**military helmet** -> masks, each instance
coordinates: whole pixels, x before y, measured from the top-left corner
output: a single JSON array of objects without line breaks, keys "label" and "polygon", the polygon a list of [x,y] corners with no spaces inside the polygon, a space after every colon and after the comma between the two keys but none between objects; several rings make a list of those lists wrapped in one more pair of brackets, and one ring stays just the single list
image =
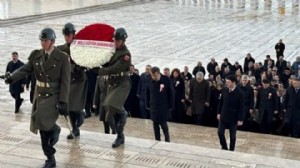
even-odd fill
[{"label": "military helmet", "polygon": [[46,28],[42,30],[39,36],[39,39],[42,40],[55,40],[56,38],[56,36],[54,30],[50,28]]},{"label": "military helmet", "polygon": [[117,28],[115,31],[114,35],[114,39],[117,40],[125,40],[128,36],[126,30],[123,28]]},{"label": "military helmet", "polygon": [[62,28],[62,33],[65,35],[75,34],[76,30],[75,31],[75,26],[71,23],[66,23],[64,26],[63,30]]}]

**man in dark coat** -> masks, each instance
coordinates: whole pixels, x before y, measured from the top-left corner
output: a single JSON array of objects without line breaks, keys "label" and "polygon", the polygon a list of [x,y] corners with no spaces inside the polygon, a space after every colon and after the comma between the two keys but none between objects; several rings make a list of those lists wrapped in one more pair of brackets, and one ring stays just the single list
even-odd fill
[{"label": "man in dark coat", "polygon": [[130,72],[129,72],[131,83],[131,88],[128,96],[125,102],[125,104],[124,106],[127,112],[129,112],[131,117],[142,117],[140,116],[139,107],[139,98],[137,97],[137,93],[138,85],[140,80],[140,76],[135,73],[134,72],[135,68],[134,65],[131,65],[130,68]]},{"label": "man in dark coat", "polygon": [[279,41],[275,46],[276,53],[277,59],[278,60],[280,56],[283,56],[284,57],[285,44],[283,42],[281,38]]},{"label": "man in dark coat", "polygon": [[250,53],[249,52],[245,58],[244,63],[244,68],[243,66],[245,74],[247,71],[248,73],[249,67],[248,69],[249,62],[255,63],[255,59],[252,57]]},{"label": "man in dark coat", "polygon": [[[74,139],[73,134],[76,138],[80,136],[80,132],[79,127],[83,124],[84,116],[83,110],[85,105],[86,97],[87,85],[87,81],[85,73],[84,68],[79,66],[71,59],[71,72],[70,93],[69,98],[70,98],[68,106],[70,120],[72,128],[72,133],[70,133],[67,137],[67,139]],[[66,44],[57,46],[58,49],[66,53],[71,57],[70,48],[70,46],[72,42],[75,37],[75,33],[76,31],[74,25],[71,23],[66,23],[62,31]]]},{"label": "man in dark coat", "polygon": [[236,86],[237,80],[235,76],[231,75],[226,78],[226,87],[222,91],[219,105],[217,118],[219,121],[218,134],[221,146],[223,150],[228,150],[227,141],[226,143],[225,134],[225,129],[228,128],[230,133],[230,146],[229,150],[234,152],[235,148],[236,138],[236,134],[237,126],[242,126],[245,116],[244,104],[245,105],[243,92],[241,91],[239,87]]},{"label": "man in dark coat", "polygon": [[184,80],[191,80],[192,79],[192,75],[189,71],[189,69],[186,65],[184,68],[184,70],[185,71],[181,72],[181,76],[182,76]]},{"label": "man in dark coat", "polygon": [[150,75],[151,65],[146,65],[145,72],[141,74],[140,80],[139,82],[137,91],[137,95],[139,99],[140,114],[141,118],[146,119],[150,117],[149,111],[146,108],[146,103],[145,105],[146,97],[146,93],[148,82],[149,81],[151,77]]},{"label": "man in dark coat", "polygon": [[264,61],[264,69],[267,70],[270,68],[273,68],[275,65],[275,61],[272,59],[271,59],[270,55],[266,55],[266,59]]},{"label": "man in dark coat", "polygon": [[125,143],[124,128],[126,123],[127,117],[127,112],[125,111],[124,104],[130,91],[131,87],[131,83],[128,71],[130,67],[131,63],[131,56],[130,52],[125,44],[125,42],[128,36],[126,30],[123,28],[119,28],[115,30],[114,39],[115,44],[116,48],[116,51],[109,62],[102,66],[99,70],[99,76],[108,75],[108,83],[109,83],[107,95],[106,95],[103,103],[106,112],[105,121],[109,123],[111,127],[116,127],[117,137],[113,143],[111,147],[115,148]]},{"label": "man in dark coat", "polygon": [[237,70],[240,70],[241,74],[243,74],[243,69],[241,65],[240,66],[239,62],[235,62],[235,63],[231,68],[232,73],[235,74],[236,74]]},{"label": "man in dark coat", "polygon": [[45,28],[40,32],[40,37],[42,49],[33,51],[30,55],[28,63],[12,74],[13,75],[6,80],[6,83],[13,83],[24,78],[34,72],[37,80],[31,117],[30,129],[33,133],[37,134],[38,129],[41,137],[41,142],[44,154],[47,158],[43,167],[48,168],[56,167],[56,161],[54,155],[56,152],[54,146],[58,141],[61,128],[56,123],[59,114],[66,116],[68,113],[67,104],[69,100],[70,81],[71,69],[69,61],[69,57],[66,53],[62,52],[55,47],[54,46],[56,36],[52,28]]},{"label": "man in dark coat", "polygon": [[277,114],[278,112],[279,107],[278,98],[276,90],[272,87],[270,85],[270,81],[267,79],[265,79],[261,82],[263,82],[263,87],[258,90],[257,98],[256,109],[259,110],[259,120],[260,118],[261,129],[262,133],[271,133],[272,129],[273,129],[272,125],[273,117],[274,119],[274,114]]},{"label": "man in dark coat", "polygon": [[174,88],[172,85],[170,78],[165,76],[160,73],[160,69],[157,67],[153,67],[151,70],[151,78],[153,78],[147,82],[149,82],[148,87],[146,93],[147,96],[146,101],[147,108],[150,110],[150,115],[152,122],[153,120],[153,125],[155,137],[156,140],[159,141],[161,140],[160,135],[160,127],[162,128],[165,138],[165,142],[170,142],[170,137],[167,122],[170,118],[170,115],[171,111],[174,107]]},{"label": "man in dark coat", "polygon": [[293,80],[293,85],[287,89],[285,96],[284,94],[283,103],[283,111],[286,113],[284,122],[288,124],[290,129],[289,130],[291,136],[296,138],[300,138],[300,78],[297,78]]},{"label": "man in dark coat", "polygon": [[[9,85],[9,90],[11,95],[15,100],[15,113],[18,113],[24,99],[21,98],[21,93],[24,92],[24,88],[26,83],[26,76],[25,78],[21,80]],[[10,73],[11,74],[16,70],[23,66],[24,64],[23,62],[19,60],[19,57],[17,52],[13,52],[12,55],[12,61],[10,61],[7,65],[6,69],[6,73]]]},{"label": "man in dark coat", "polygon": [[211,75],[215,76],[216,74],[216,66],[218,66],[218,64],[213,57],[212,59],[211,57],[211,61],[210,61],[207,66],[207,70],[209,74],[209,77]]},{"label": "man in dark coat", "polygon": [[196,121],[197,126],[198,125],[202,124],[203,115],[205,111],[205,106],[208,107],[209,107],[210,99],[210,87],[208,82],[204,79],[204,75],[201,71],[196,74],[196,78],[191,80],[190,85],[190,93],[189,97],[191,104],[192,108],[192,112],[195,117]]},{"label": "man in dark coat", "polygon": [[196,76],[196,73],[200,71],[201,72],[204,74],[205,77],[206,72],[204,66],[203,68],[202,63],[200,60],[197,65],[197,66],[194,67],[192,74],[195,76]]},{"label": "man in dark coat", "polygon": [[223,62],[221,66],[221,70],[223,73],[225,68],[229,68],[231,71],[232,65],[226,57],[223,61]]},{"label": "man in dark coat", "polygon": [[279,58],[276,62],[276,65],[275,66],[277,67],[277,71],[280,76],[284,71],[287,66],[287,61],[283,59],[283,56],[279,56]]},{"label": "man in dark coat", "polygon": [[245,106],[244,111],[245,109],[245,117],[246,115],[243,126],[243,130],[249,131],[250,129],[251,131],[251,122],[250,124],[253,115],[254,109],[254,91],[252,87],[249,83],[249,77],[246,75],[242,75],[242,79],[241,84],[238,85],[239,87],[242,91],[244,96]]}]

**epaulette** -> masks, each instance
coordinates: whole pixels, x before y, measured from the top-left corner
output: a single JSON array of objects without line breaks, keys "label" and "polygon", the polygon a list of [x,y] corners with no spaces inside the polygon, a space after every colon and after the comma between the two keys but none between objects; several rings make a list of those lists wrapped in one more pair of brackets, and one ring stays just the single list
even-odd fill
[{"label": "epaulette", "polygon": [[41,50],[33,50],[28,58],[28,60],[32,60],[35,56],[36,54],[37,56],[37,53]]}]

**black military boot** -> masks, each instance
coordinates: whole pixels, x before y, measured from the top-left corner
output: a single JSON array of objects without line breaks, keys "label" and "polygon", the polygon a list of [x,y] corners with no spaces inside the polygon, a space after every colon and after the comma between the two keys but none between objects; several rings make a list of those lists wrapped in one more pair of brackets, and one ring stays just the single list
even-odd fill
[{"label": "black military boot", "polygon": [[123,131],[124,131],[124,127],[126,123],[127,118],[127,114],[125,111],[124,113],[118,114],[117,113],[116,120],[116,127],[117,137],[115,141],[113,142],[112,147],[115,148],[119,147],[120,145],[124,144],[125,140],[125,137]]},{"label": "black military boot", "polygon": [[[72,131],[73,135],[70,133],[67,137],[67,139],[74,139],[75,136],[75,138],[76,138],[80,136],[80,132],[79,128],[75,127],[77,128],[73,128]],[[74,137],[72,136],[74,135]]]},{"label": "black military boot", "polygon": [[[78,116],[80,116],[76,114],[78,113],[71,111],[70,110],[69,115],[72,128],[72,132],[75,137],[75,138],[79,136],[80,134],[78,126],[77,128]],[[74,139],[74,138],[71,133],[67,136],[67,139]]]},{"label": "black military boot", "polygon": [[84,123],[85,114],[82,110],[80,113],[76,113],[77,119],[76,126],[79,127]]},{"label": "black military boot", "polygon": [[53,132],[51,137],[50,138],[50,145],[53,146],[58,142],[60,133],[61,132],[61,128],[57,125],[55,125],[53,129]]},{"label": "black military boot", "polygon": [[54,155],[47,157],[47,161],[46,159],[44,166],[43,164],[43,168],[55,168],[56,166],[56,161]]}]

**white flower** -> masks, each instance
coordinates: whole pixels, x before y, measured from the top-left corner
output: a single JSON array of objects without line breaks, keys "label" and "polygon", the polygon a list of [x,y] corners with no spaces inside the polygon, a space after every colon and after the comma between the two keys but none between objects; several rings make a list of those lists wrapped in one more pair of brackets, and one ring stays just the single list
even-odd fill
[{"label": "white flower", "polygon": [[269,95],[268,99],[271,99],[272,93],[269,93]]},{"label": "white flower", "polygon": [[180,81],[176,81],[176,86],[175,84],[176,88],[180,83]]},{"label": "white flower", "polygon": [[71,56],[75,63],[81,66],[90,68],[99,67],[110,61],[111,58],[115,52],[115,48],[114,43],[110,42],[97,41],[83,40],[74,40],[70,46]]},{"label": "white flower", "polygon": [[160,84],[160,92],[162,92],[164,88],[164,84]]}]

